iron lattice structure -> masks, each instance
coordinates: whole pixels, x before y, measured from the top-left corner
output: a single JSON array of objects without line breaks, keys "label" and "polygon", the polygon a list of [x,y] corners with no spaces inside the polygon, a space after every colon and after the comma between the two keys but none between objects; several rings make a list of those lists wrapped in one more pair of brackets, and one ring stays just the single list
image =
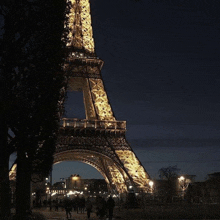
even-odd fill
[{"label": "iron lattice structure", "polygon": [[54,164],[65,161],[80,161],[90,165],[97,169],[103,176],[108,184],[110,190],[120,193],[124,193],[128,191],[128,187],[132,185],[136,191],[148,191],[150,178],[148,174],[140,162],[125,138],[126,126],[126,121],[117,121],[114,115],[106,93],[101,75],[101,69],[103,65],[103,61],[96,56],[91,22],[90,7],[89,0],[70,0],[72,6],[69,15],[69,26],[70,32],[68,36],[67,51],[67,55],[65,68],[71,77],[68,85],[70,91],[82,91],[83,95],[86,117],[86,119],[81,120],[77,119],[63,118],[63,123],[60,129],[60,133],[57,144],[56,151],[54,155]]}]

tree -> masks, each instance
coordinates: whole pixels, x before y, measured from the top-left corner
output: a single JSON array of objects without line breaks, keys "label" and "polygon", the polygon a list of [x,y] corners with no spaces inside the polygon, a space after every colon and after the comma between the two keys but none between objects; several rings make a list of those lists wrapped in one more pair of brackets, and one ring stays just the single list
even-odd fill
[{"label": "tree", "polygon": [[169,167],[164,167],[162,168],[158,171],[159,175],[160,178],[166,180],[166,194],[167,200],[168,202],[172,202],[172,199],[175,194],[176,194],[177,188],[177,180],[178,174],[180,170],[177,166],[167,166]]},{"label": "tree", "polygon": [[[49,173],[53,160],[53,153],[55,149],[56,136],[59,128],[59,120],[62,113],[63,106],[63,102],[65,95],[66,79],[62,70],[65,42],[60,40],[65,38],[66,32],[64,28],[66,4],[64,1],[56,0],[19,0],[9,4],[5,3],[3,8],[4,20],[4,32],[1,44],[2,52],[0,79],[3,86],[0,101],[3,111],[0,112],[0,118],[5,130],[4,134],[1,140],[1,152],[6,152],[4,157],[9,158],[10,154],[15,151],[17,152],[16,207],[17,219],[23,219],[27,209],[29,208],[30,184],[32,174],[36,173],[43,176]],[[9,127],[15,136],[9,145],[7,141],[7,135]],[[2,209],[3,219],[7,219],[6,217],[7,213]],[[8,159],[2,167],[6,168],[8,165]],[[1,181],[1,190],[4,186],[3,181]],[[3,179],[7,181],[8,176],[5,175]]]},{"label": "tree", "polygon": [[175,166],[170,166],[161,168],[158,172],[159,172],[159,176],[162,180],[163,179],[169,180],[177,178],[178,174],[180,170],[181,169],[177,168],[176,164]]},{"label": "tree", "polygon": [[[4,16],[5,24],[3,38],[1,42],[1,67],[0,71],[1,92],[0,103],[1,107],[0,118],[3,132],[1,134],[1,155],[0,174],[1,172],[0,187],[1,192],[7,199],[8,185],[8,163],[9,157],[12,152],[17,152],[17,205],[16,209],[21,219],[28,207],[29,192],[28,187],[32,173],[42,174],[42,170],[48,173],[53,160],[52,155],[54,150],[56,133],[59,126],[59,118],[65,92],[61,70],[62,57],[65,57],[62,52],[62,48],[65,47],[65,42],[61,42],[61,34],[65,40],[67,32],[63,31],[63,23],[65,15],[65,2],[60,0],[3,0],[1,3],[1,12]],[[0,200],[2,218],[5,219],[9,210],[9,202],[3,204]],[[9,143],[8,141],[9,129],[14,134]]]}]

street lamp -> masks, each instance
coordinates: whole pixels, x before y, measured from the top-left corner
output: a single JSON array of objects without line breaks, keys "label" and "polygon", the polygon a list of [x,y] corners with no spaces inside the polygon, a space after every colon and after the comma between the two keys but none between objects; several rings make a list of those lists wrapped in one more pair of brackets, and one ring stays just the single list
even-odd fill
[{"label": "street lamp", "polygon": [[184,198],[185,191],[187,187],[186,180],[187,179],[183,176],[181,176],[178,178],[180,189],[181,187],[182,193],[182,197]]},{"label": "street lamp", "polygon": [[181,181],[184,181],[185,177],[183,176],[182,176],[178,178],[180,182]]},{"label": "street lamp", "polygon": [[153,192],[153,188],[154,182],[153,181],[149,181],[149,183],[151,194]]},{"label": "street lamp", "polygon": [[152,181],[150,181],[149,184],[150,187],[152,188],[154,184],[154,182]]},{"label": "street lamp", "polygon": [[179,182],[179,184],[182,190],[185,190],[186,186],[185,185],[185,178],[186,177],[182,176],[178,178]]}]

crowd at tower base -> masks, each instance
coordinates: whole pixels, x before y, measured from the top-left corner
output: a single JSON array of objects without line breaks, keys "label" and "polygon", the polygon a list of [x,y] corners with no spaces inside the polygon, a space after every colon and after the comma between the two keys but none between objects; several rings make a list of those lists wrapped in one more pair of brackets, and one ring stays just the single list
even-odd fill
[{"label": "crowd at tower base", "polygon": [[[130,210],[136,210],[141,216],[145,215],[159,218],[163,217],[169,214],[170,210],[174,216],[189,216],[189,220],[192,214],[198,219],[202,212],[208,215],[216,216],[220,213],[214,209],[220,205],[220,172],[207,174],[207,179],[202,182],[195,182],[195,175],[184,175],[178,176],[174,179],[172,185],[170,181],[164,179],[154,180],[154,187],[152,192],[148,193],[135,193],[131,191],[127,194],[125,200],[122,200],[119,195],[112,194],[115,204],[114,211],[115,215],[123,216],[126,213],[133,212]],[[53,190],[62,190],[62,187],[66,186],[71,187],[72,192],[80,192],[78,190],[83,188],[91,192],[92,187],[94,189],[91,194],[78,193],[80,194],[73,193],[65,196],[58,192],[54,195],[45,193],[49,183],[47,179],[44,182],[35,184],[32,188],[33,192],[32,201],[33,205],[32,208],[40,212],[46,209],[54,213],[58,212],[62,212],[70,217],[77,213],[79,214],[83,213],[89,217],[91,213],[87,213],[86,201],[90,200],[92,207],[92,216],[96,215],[101,218],[98,210],[99,208],[98,201],[102,199],[106,202],[110,196],[104,179],[98,179],[84,180],[78,175],[71,175],[71,176],[56,183],[55,182],[51,188]],[[108,217],[109,210],[106,208],[104,214]],[[74,178],[74,180],[78,179],[78,183],[69,181]],[[202,206],[204,210],[200,210]],[[133,217],[137,217],[136,213]],[[169,215],[166,219],[170,219]],[[102,191],[99,189],[106,189]],[[98,192],[103,192],[102,194]]]},{"label": "crowd at tower base", "polygon": [[[114,199],[110,196],[106,199],[100,196],[95,197],[97,198],[92,198],[88,197],[86,200],[83,196],[81,197],[78,196],[72,199],[68,198],[59,201],[58,198],[54,203],[54,211],[56,212],[65,210],[67,219],[71,218],[72,214],[72,212],[74,212],[78,214],[82,214],[86,213],[88,218],[89,220],[90,218],[91,212],[95,212],[99,219],[103,219],[106,215],[111,220],[113,216],[114,206],[115,208],[115,203]],[[51,208],[51,212],[53,208],[53,206],[52,205]]]},{"label": "crowd at tower base", "polygon": [[184,175],[178,176],[174,179],[172,181],[163,179],[158,180],[154,180],[154,186],[152,191],[148,193],[134,193],[132,190],[124,197],[116,193],[114,194],[109,192],[104,179],[83,179],[78,175],[72,175],[66,179],[62,179],[51,186],[48,180],[33,185],[32,190],[32,201],[33,207],[51,206],[55,211],[55,204],[62,204],[64,200],[68,199],[72,200],[76,199],[84,199],[89,198],[94,202],[99,196],[107,200],[110,194],[118,205],[124,208],[137,208],[144,204],[154,204],[159,203],[163,204],[168,203],[180,203],[184,202],[189,203],[210,204],[215,203],[220,204],[220,172],[209,174],[208,173],[207,180],[200,182],[195,182],[195,175]]}]

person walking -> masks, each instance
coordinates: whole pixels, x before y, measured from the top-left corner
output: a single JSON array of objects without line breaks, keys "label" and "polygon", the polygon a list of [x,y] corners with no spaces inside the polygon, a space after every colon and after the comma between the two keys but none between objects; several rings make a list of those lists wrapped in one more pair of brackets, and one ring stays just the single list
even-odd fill
[{"label": "person walking", "polygon": [[106,202],[104,198],[101,198],[101,200],[99,204],[99,219],[103,220],[106,214],[106,210],[107,206],[106,208]]},{"label": "person walking", "polygon": [[95,200],[96,211],[96,215],[97,217],[100,216],[100,210],[102,197],[101,196],[97,196]]},{"label": "person walking", "polygon": [[66,199],[64,202],[64,206],[66,213],[66,215],[67,219],[71,218],[71,214],[72,208],[70,199]]},{"label": "person walking", "polygon": [[85,205],[85,198],[83,197],[81,197],[79,201],[79,208],[81,213],[84,213]]},{"label": "person walking", "polygon": [[58,198],[56,198],[55,203],[55,211],[59,212],[58,211],[58,206],[59,208],[58,199]]},{"label": "person walking", "polygon": [[90,215],[92,210],[92,203],[89,197],[88,197],[86,202],[85,205],[87,214],[88,220],[90,219]]},{"label": "person walking", "polygon": [[78,194],[77,196],[74,200],[75,202],[75,206],[77,214],[79,213],[80,199]]},{"label": "person walking", "polygon": [[115,202],[113,198],[112,199],[111,195],[107,201],[107,205],[106,203],[107,206],[109,218],[109,220],[112,220],[113,216],[113,211],[115,206]]}]

